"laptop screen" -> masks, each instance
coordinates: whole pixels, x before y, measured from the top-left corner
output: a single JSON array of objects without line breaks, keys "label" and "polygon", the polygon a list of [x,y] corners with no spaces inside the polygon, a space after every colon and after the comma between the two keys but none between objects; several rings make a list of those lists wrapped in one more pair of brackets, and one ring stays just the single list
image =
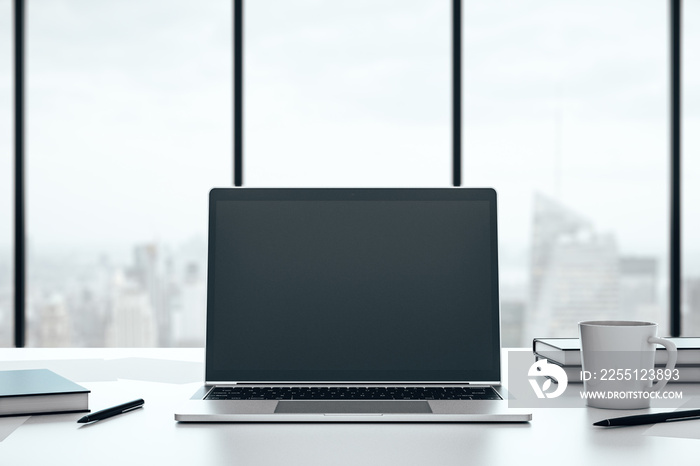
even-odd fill
[{"label": "laptop screen", "polygon": [[207,382],[455,382],[500,380],[496,212],[496,194],[491,189],[248,189],[213,189],[210,195],[210,214],[206,376]]}]

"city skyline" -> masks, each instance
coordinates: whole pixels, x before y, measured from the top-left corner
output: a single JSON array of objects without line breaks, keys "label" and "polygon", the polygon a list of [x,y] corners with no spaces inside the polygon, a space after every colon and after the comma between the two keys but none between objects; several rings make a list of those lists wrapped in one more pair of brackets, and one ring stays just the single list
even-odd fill
[{"label": "city skyline", "polygon": [[[30,247],[28,277],[28,346],[204,346],[206,287],[206,240],[204,235],[193,235],[189,241],[175,245],[162,242],[148,241],[130,245],[127,255],[94,254],[84,251],[68,260],[59,253],[44,256]],[[501,321],[504,346],[524,346],[537,336],[575,336],[577,320],[609,318],[658,321],[662,332],[666,331],[666,302],[665,281],[660,258],[620,253],[614,233],[599,231],[591,220],[541,193],[533,193],[532,232],[525,275],[501,273]],[[700,310],[700,277],[686,280],[685,309]],[[501,257],[501,270],[518,267]],[[10,298],[7,294],[0,303],[0,308],[9,309]],[[686,329],[693,331],[697,322],[690,317]],[[8,330],[7,316],[0,316]]]}]

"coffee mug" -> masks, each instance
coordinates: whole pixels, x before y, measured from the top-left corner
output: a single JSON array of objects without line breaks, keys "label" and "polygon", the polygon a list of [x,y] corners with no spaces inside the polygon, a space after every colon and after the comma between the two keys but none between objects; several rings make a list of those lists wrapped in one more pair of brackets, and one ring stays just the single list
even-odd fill
[{"label": "coffee mug", "polygon": [[[673,342],[657,337],[658,324],[649,322],[623,321],[588,321],[579,323],[584,389],[584,394],[588,406],[609,409],[636,409],[649,408],[651,400],[657,397],[668,381],[678,379],[678,372],[675,368],[677,357],[677,349]],[[656,343],[665,346],[668,354],[668,361],[664,369],[654,367]]]}]

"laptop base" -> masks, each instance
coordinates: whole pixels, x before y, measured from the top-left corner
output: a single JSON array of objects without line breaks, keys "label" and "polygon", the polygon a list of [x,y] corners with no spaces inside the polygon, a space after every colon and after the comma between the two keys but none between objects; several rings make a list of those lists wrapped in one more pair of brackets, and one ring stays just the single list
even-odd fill
[{"label": "laptop base", "polygon": [[276,401],[272,400],[250,401],[227,401],[189,400],[175,412],[175,420],[181,422],[529,422],[532,418],[531,413],[508,408],[508,401],[439,400],[423,401],[419,400],[371,401],[335,401],[322,400]]}]

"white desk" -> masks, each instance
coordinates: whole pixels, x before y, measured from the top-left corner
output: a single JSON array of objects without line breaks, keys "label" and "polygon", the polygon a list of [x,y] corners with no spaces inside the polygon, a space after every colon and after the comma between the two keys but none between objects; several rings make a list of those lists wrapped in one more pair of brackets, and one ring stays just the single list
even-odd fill
[{"label": "white desk", "polygon": [[[528,424],[180,424],[173,421],[175,406],[190,397],[201,384],[203,376],[203,349],[0,349],[0,370],[45,367],[64,375],[90,389],[90,408],[94,411],[137,398],[147,400],[144,408],[84,427],[75,422],[82,414],[35,416],[27,418],[0,418],[0,462],[2,466],[91,464],[108,465],[162,464],[167,465],[314,465],[409,465],[616,464],[699,464],[700,440],[673,438],[650,435],[650,426],[609,429],[594,428],[590,424],[600,419],[633,413],[583,408],[555,409],[533,409],[533,421]],[[673,385],[688,394],[700,395],[700,384]],[[686,426],[700,421],[686,421]]]}]

